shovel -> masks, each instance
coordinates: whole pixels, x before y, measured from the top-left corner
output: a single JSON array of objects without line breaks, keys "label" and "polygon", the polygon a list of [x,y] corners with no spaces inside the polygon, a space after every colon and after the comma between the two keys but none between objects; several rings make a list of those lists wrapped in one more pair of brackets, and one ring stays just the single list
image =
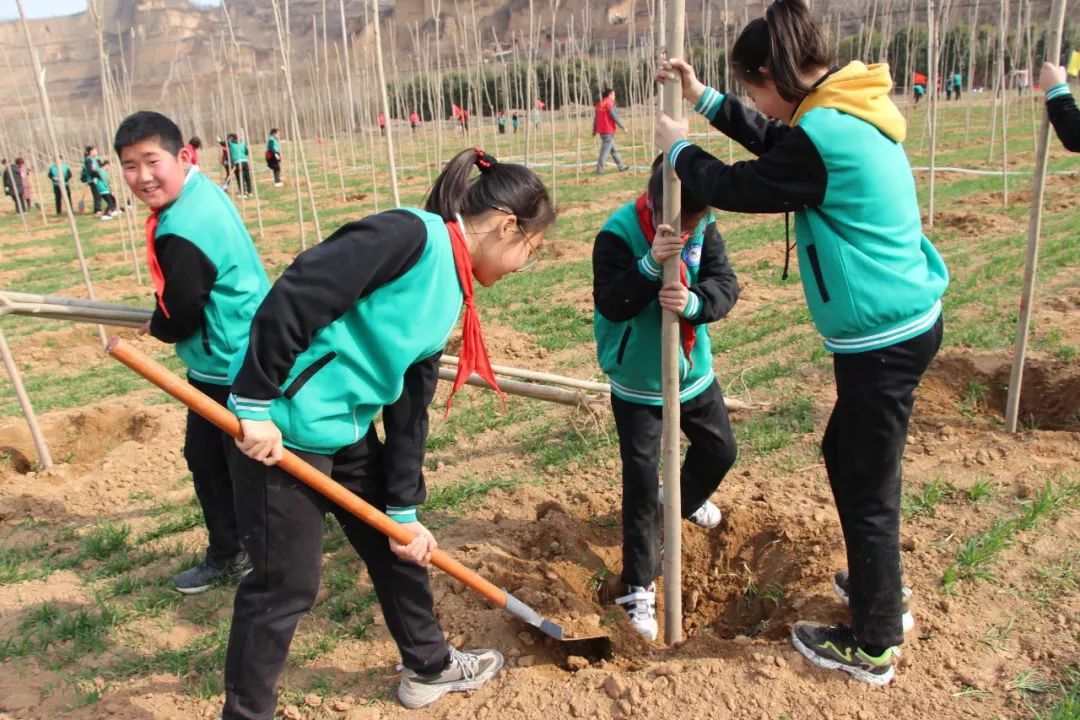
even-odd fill
[{"label": "shovel", "polygon": [[[611,639],[604,635],[578,638],[567,638],[562,628],[513,596],[454,559],[441,549],[436,549],[431,556],[431,564],[466,585],[496,606],[504,609],[527,624],[560,643],[567,654],[594,659],[610,658],[612,654]],[[119,337],[112,337],[106,348],[107,353],[155,385],[234,438],[242,437],[239,420],[225,408]],[[305,461],[286,449],[279,467],[383,534],[402,545],[410,543],[414,535],[383,513]]]}]

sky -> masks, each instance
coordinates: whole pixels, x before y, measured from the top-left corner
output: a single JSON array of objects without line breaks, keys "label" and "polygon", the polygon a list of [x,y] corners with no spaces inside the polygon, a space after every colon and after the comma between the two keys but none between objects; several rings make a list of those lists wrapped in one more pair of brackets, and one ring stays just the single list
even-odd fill
[{"label": "sky", "polygon": [[[74,14],[85,11],[87,7],[87,0],[23,0],[23,6],[29,18],[43,18]],[[15,0],[0,0],[0,21],[9,20],[18,18],[18,10]],[[196,5],[207,6],[216,6],[220,4],[217,0],[188,0]]]}]

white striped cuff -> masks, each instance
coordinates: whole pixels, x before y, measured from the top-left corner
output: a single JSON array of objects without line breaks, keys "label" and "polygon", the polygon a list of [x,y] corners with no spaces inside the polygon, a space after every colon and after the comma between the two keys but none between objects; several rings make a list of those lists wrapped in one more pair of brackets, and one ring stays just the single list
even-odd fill
[{"label": "white striped cuff", "polygon": [[689,292],[689,298],[686,306],[681,314],[686,320],[692,320],[697,317],[701,310],[702,306],[701,300],[698,297],[694,292]]},{"label": "white striped cuff", "polygon": [[237,416],[243,419],[264,420],[270,419],[271,401],[248,398],[230,394],[228,401],[229,407],[232,408]]},{"label": "white striped cuff", "polygon": [[707,87],[699,101],[694,105],[694,110],[702,115],[712,122],[719,111],[726,96],[711,87]]},{"label": "white striped cuff", "polygon": [[1070,95],[1071,93],[1070,89],[1067,83],[1060,83],[1047,90],[1046,96],[1046,100],[1049,101],[1065,95]]},{"label": "white striped cuff", "polygon": [[663,268],[654,261],[650,252],[641,257],[638,262],[638,266],[641,273],[646,277],[652,280],[659,280],[662,274]]},{"label": "white striped cuff", "polygon": [[417,517],[416,506],[398,507],[388,506],[386,510],[386,514],[395,521],[400,524],[414,523],[418,522]]},{"label": "white striped cuff", "polygon": [[687,140],[683,139],[673,144],[668,154],[670,166],[675,169],[678,156],[682,151],[691,145]]}]

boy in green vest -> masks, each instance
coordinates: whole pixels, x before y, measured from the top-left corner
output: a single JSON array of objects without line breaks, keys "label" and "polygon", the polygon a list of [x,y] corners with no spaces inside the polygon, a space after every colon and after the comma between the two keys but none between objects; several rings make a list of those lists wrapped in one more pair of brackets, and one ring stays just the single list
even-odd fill
[{"label": "boy in green vest", "polygon": [[[661,378],[661,310],[669,309],[680,316],[680,376],[681,428],[691,442],[680,474],[683,516],[705,529],[717,528],[721,521],[721,511],[708,500],[735,461],[738,452],[723,397],[714,374],[707,325],[727,315],[738,298],[738,284],[708,206],[686,190],[682,192],[682,233],[658,224],[663,188],[661,157],[656,159],[647,192],[616,211],[605,223],[595,241],[593,256],[594,288],[594,329],[600,366],[610,377],[612,407],[620,443],[623,495],[623,566],[621,578],[628,592],[615,601],[626,608],[633,628],[649,641],[657,638],[654,581],[660,570],[660,508],[662,497],[658,474],[663,402]],[[661,285],[664,260],[681,254],[681,282]]]},{"label": "boy in green vest", "polygon": [[[223,191],[192,166],[179,129],[167,116],[142,110],[124,119],[116,132],[114,147],[122,162],[124,178],[134,195],[152,211],[146,223],[147,258],[158,301],[151,319],[142,329],[161,341],[175,344],[177,354],[187,366],[189,382],[224,406],[229,393],[228,369],[235,353],[246,344],[252,317],[270,286],[246,227]],[[225,576],[243,574],[251,566],[241,547],[234,506],[233,489],[225,455],[233,439],[193,412],[188,413],[184,452],[208,529],[209,541],[204,561],[172,578],[173,585],[183,594],[200,593]]]},{"label": "boy in green vest", "polygon": [[281,174],[281,149],[278,128],[271,128],[268,136],[265,154],[265,158],[268,168],[272,170],[274,179],[274,187],[282,187]]}]

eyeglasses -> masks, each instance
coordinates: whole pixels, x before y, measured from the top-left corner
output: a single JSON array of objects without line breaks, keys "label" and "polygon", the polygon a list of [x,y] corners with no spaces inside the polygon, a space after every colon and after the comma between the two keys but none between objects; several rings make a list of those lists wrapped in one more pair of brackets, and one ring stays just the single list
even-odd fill
[{"label": "eyeglasses", "polygon": [[[526,263],[514,272],[526,272],[532,269],[539,263],[542,258],[542,248],[535,245],[518,222],[515,226],[520,233],[529,250],[529,258]],[[516,215],[513,211],[506,207],[492,204],[488,205],[493,209],[511,215]]]}]

